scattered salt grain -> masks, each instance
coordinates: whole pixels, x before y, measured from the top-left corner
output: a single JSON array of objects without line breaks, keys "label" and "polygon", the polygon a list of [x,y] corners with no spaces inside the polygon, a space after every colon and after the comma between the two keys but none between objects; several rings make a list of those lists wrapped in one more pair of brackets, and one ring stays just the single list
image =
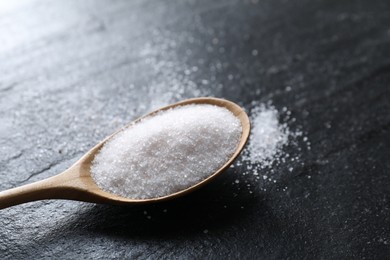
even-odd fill
[{"label": "scattered salt grain", "polygon": [[250,164],[246,167],[255,167],[259,166],[264,167],[270,166],[280,155],[282,147],[288,142],[289,134],[289,129],[284,125],[279,123],[278,112],[275,108],[262,105],[255,106],[251,113],[251,122],[252,126],[251,133],[247,147],[244,151],[243,160]]},{"label": "scattered salt grain", "polygon": [[[291,173],[295,170],[297,165],[303,165],[297,152],[303,151],[298,144],[304,144],[307,150],[310,150],[310,144],[308,137],[304,136],[304,132],[298,129],[292,130],[289,127],[288,122],[296,122],[295,118],[290,117],[292,114],[287,107],[282,107],[280,112],[269,103],[265,104],[256,101],[251,104],[249,112],[251,123],[251,132],[248,143],[243,152],[239,160],[235,165],[243,169],[243,175],[251,174],[254,180],[260,180],[260,190],[266,191],[266,187],[279,181],[282,174]],[[290,152],[284,151],[287,145]],[[281,165],[289,163],[284,167]]]},{"label": "scattered salt grain", "polygon": [[228,160],[234,152],[239,142],[240,136],[242,131],[240,121],[227,109],[211,105],[187,105],[160,112],[128,127],[106,143],[93,160],[91,168],[92,177],[100,188],[108,192],[129,198],[140,199],[162,197],[190,187],[208,177]]}]

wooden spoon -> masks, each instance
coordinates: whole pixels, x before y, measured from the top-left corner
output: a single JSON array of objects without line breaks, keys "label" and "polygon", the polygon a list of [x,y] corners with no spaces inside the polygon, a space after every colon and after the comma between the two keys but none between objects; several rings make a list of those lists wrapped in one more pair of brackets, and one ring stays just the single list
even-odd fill
[{"label": "wooden spoon", "polygon": [[250,131],[250,123],[247,115],[241,107],[234,103],[223,99],[211,98],[194,98],[173,104],[159,109],[135,121],[136,122],[159,111],[182,105],[195,104],[210,104],[226,108],[230,111],[241,121],[242,129],[241,138],[236,150],[229,160],[219,169],[207,178],[196,184],[188,188],[166,196],[146,199],[135,199],[127,198],[106,192],[99,188],[91,176],[90,171],[90,167],[95,155],[106,141],[122,130],[109,136],[90,150],[70,168],[55,176],[30,184],[0,192],[0,209],[28,202],[47,199],[65,199],[89,202],[121,205],[125,204],[154,202],[172,199],[192,191],[207,183],[224,170],[229,167],[235,158],[239,155],[247,141]]}]

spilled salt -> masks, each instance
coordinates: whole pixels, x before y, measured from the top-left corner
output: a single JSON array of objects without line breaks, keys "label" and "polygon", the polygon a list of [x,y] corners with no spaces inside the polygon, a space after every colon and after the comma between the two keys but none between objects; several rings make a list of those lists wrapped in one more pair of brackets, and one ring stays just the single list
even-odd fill
[{"label": "spilled salt", "polygon": [[127,198],[140,199],[162,197],[190,187],[206,178],[226,163],[234,152],[239,142],[242,130],[240,122],[231,112],[224,108],[211,105],[198,104],[181,106],[165,111],[161,111],[134,124],[119,133],[105,144],[93,160],[91,168],[92,177],[101,189]]},{"label": "spilled salt", "polygon": [[242,175],[251,177],[248,180],[257,182],[256,187],[264,192],[271,186],[278,182],[282,179],[298,171],[304,164],[300,157],[301,151],[310,151],[310,143],[306,133],[302,131],[300,126],[295,124],[289,125],[289,123],[293,123],[297,120],[292,116],[292,112],[285,107],[278,111],[270,102],[266,103],[261,103],[257,101],[253,101],[250,106],[249,113],[251,124],[251,131],[247,145],[236,163],[237,168],[242,171]]},{"label": "spilled salt", "polygon": [[278,160],[282,152],[282,147],[288,143],[289,136],[291,133],[287,127],[287,126],[279,123],[278,112],[275,108],[266,106],[262,104],[253,107],[250,115],[251,121],[251,134],[249,138],[249,142],[243,153],[242,159],[247,162],[247,168],[249,169],[256,168],[256,166],[263,168],[271,166],[275,160]]}]

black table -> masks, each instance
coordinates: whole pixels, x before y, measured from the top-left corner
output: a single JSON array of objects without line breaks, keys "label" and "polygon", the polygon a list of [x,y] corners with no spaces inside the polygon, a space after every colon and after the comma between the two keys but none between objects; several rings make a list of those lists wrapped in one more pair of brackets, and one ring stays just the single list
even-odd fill
[{"label": "black table", "polygon": [[[100,205],[69,201],[40,201],[13,207],[0,211],[0,259],[65,259],[154,258],[205,259],[384,259],[390,256],[390,59],[390,1],[283,0],[217,1],[30,1],[6,1],[0,3],[0,190],[6,189],[39,180],[63,171],[98,141],[122,125],[154,108],[169,102],[202,95],[221,97],[238,103],[249,109],[252,101],[266,103],[270,100],[279,111],[286,107],[296,121],[287,121],[291,130],[304,132],[311,144],[311,150],[302,142],[284,147],[284,151],[299,157],[299,161],[289,161],[274,168],[274,173],[265,170],[259,174],[272,176],[277,183],[254,179],[252,174],[244,175],[245,167],[230,169],[204,188],[178,200],[159,204],[124,207]],[[248,183],[253,193],[248,193]]]}]

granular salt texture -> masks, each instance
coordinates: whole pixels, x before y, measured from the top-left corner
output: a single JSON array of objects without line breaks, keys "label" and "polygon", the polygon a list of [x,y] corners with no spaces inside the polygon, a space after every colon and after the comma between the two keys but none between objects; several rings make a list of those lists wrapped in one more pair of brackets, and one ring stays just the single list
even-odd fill
[{"label": "granular salt texture", "polygon": [[[295,118],[291,117],[291,111],[284,107],[279,111],[269,103],[265,104],[254,101],[251,105],[250,113],[251,125],[251,132],[248,143],[235,166],[241,170],[243,175],[252,175],[251,178],[244,178],[236,179],[232,184],[238,187],[239,191],[243,186],[247,189],[250,194],[254,193],[253,188],[265,191],[271,186],[287,175],[291,174],[305,164],[300,159],[301,151],[310,151],[310,143],[307,136],[304,136],[299,125],[294,126]],[[253,183],[255,178],[258,182],[254,186]],[[288,187],[284,187],[282,191],[286,191]],[[291,130],[289,122],[293,128]],[[246,184],[246,187],[241,184],[242,183]]]},{"label": "granular salt texture", "polygon": [[93,160],[91,168],[92,177],[101,189],[128,198],[139,199],[154,198],[168,195],[190,187],[206,178],[226,163],[234,152],[239,142],[242,130],[240,121],[227,109],[211,105],[185,105],[168,110],[162,111],[131,126],[119,133],[111,140],[107,142]]},{"label": "granular salt texture", "polygon": [[250,115],[251,121],[251,134],[249,138],[249,142],[243,154],[243,160],[252,164],[258,164],[262,168],[271,166],[274,161],[278,159],[282,151],[283,146],[288,143],[289,134],[291,134],[287,126],[279,123],[278,115],[278,111],[271,106],[268,107],[262,104],[253,108]]}]

